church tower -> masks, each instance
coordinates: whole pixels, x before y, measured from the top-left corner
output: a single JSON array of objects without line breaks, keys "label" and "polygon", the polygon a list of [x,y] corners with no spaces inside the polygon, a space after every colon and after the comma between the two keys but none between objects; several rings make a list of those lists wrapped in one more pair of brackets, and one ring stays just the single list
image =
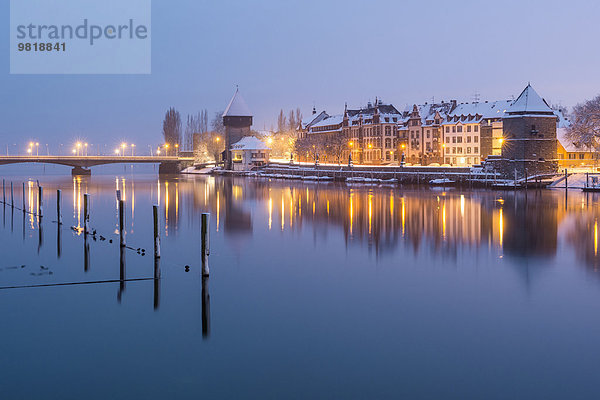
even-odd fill
[{"label": "church tower", "polygon": [[513,176],[516,169],[518,177],[524,177],[526,172],[530,175],[553,173],[558,171],[557,156],[557,116],[544,99],[540,97],[529,83],[520,95],[507,109],[503,121],[503,132],[504,138],[502,146],[503,172],[508,176]]},{"label": "church tower", "polygon": [[223,124],[225,128],[225,150],[223,154],[223,160],[225,164],[225,168],[231,170],[233,167],[231,153],[231,145],[239,141],[245,136],[250,136],[251,132],[250,128],[252,124],[253,117],[246,103],[236,87],[236,90],[223,115]]}]

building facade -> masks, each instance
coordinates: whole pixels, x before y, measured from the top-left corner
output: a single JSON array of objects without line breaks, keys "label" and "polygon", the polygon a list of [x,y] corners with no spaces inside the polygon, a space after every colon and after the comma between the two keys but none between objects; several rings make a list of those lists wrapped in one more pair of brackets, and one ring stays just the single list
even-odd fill
[{"label": "building facade", "polygon": [[233,166],[231,148],[232,144],[240,141],[243,137],[251,135],[251,129],[253,117],[246,103],[236,87],[236,90],[222,116],[225,129],[225,150],[222,155],[222,158],[226,169],[232,170]]}]

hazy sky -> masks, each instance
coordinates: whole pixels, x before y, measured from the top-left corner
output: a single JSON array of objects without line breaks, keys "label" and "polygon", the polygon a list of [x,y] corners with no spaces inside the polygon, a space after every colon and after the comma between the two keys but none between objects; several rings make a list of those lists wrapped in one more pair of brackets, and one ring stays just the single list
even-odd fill
[{"label": "hazy sky", "polygon": [[[402,109],[408,104],[437,100],[472,101],[474,93],[479,93],[482,101],[516,97],[529,81],[540,94],[551,102],[571,106],[600,93],[600,4],[592,1],[409,1],[244,1],[154,0],[152,11],[152,75],[104,75],[53,76],[9,75],[9,47],[8,28],[2,29],[0,95],[3,121],[0,127],[0,151],[4,153],[7,143],[22,148],[29,139],[36,139],[43,143],[72,143],[77,137],[110,146],[123,140],[136,143],[141,150],[161,142],[161,121],[167,108],[173,105],[184,115],[206,108],[211,114],[225,108],[237,84],[255,116],[255,130],[275,125],[278,110],[300,107],[306,116],[314,105],[331,113],[341,113],[345,101],[353,108],[377,97]],[[0,9],[6,28],[9,20],[9,2],[4,0]]]}]

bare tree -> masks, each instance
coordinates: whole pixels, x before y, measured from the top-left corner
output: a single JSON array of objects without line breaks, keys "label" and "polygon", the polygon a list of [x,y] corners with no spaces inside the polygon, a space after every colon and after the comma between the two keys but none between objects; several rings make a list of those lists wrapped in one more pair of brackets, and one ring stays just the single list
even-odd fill
[{"label": "bare tree", "polygon": [[203,140],[202,142],[208,156],[217,163],[221,161],[221,154],[225,149],[225,141],[221,133],[215,131],[211,131],[203,135]]},{"label": "bare tree", "polygon": [[175,110],[172,106],[166,113],[163,123],[163,135],[166,143],[173,145],[179,145],[181,141],[181,120],[179,112]]},{"label": "bare tree", "polygon": [[215,113],[213,118],[211,122],[211,126],[213,131],[218,133],[219,134],[224,134],[225,132],[225,127],[223,124],[223,119],[222,115],[225,111],[221,111]]},{"label": "bare tree", "polygon": [[600,151],[600,95],[592,99],[575,106],[571,115],[571,124],[567,130],[567,139],[579,147],[587,147],[596,151]]},{"label": "bare tree", "polygon": [[278,118],[278,126],[277,130],[278,132],[282,132],[286,130],[286,118],[283,109],[281,109]]},{"label": "bare tree", "polygon": [[334,134],[328,136],[325,140],[325,150],[326,154],[334,160],[339,164],[340,164],[345,151],[349,149],[347,140],[343,134]]}]

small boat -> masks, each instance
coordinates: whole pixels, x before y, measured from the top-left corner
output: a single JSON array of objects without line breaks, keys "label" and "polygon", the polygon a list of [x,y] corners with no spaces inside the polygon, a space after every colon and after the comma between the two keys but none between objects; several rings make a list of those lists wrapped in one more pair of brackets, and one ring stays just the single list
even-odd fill
[{"label": "small boat", "polygon": [[450,186],[455,184],[456,182],[450,179],[446,178],[442,178],[438,179],[433,179],[429,181],[429,184],[435,186]]}]

